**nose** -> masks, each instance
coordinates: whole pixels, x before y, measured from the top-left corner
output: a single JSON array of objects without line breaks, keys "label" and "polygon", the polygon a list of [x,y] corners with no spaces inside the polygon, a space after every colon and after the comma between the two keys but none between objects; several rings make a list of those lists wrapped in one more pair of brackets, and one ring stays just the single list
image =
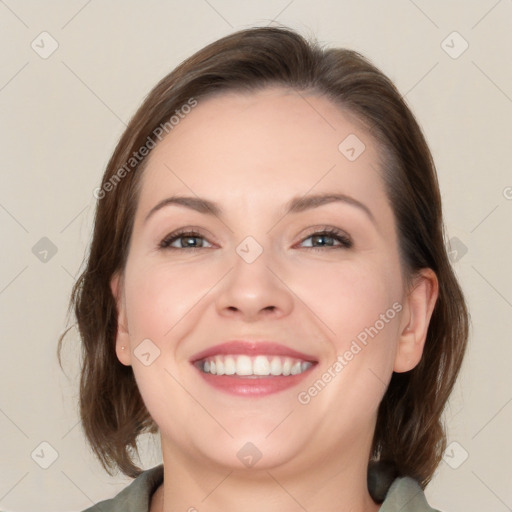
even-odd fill
[{"label": "nose", "polygon": [[254,322],[266,318],[280,318],[289,315],[293,308],[293,294],[288,285],[280,274],[279,269],[275,259],[270,258],[268,253],[265,249],[254,261],[249,262],[237,254],[235,254],[233,267],[222,282],[222,287],[219,292],[216,303],[217,311],[221,316],[230,317],[236,317],[247,322]]}]

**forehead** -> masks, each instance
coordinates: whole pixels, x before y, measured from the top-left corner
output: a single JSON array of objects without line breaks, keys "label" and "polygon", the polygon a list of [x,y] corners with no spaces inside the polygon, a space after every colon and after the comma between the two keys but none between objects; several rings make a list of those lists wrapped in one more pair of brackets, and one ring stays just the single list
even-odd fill
[{"label": "forehead", "polygon": [[143,178],[139,205],[141,209],[149,209],[155,201],[171,193],[195,194],[221,201],[226,200],[236,208],[257,201],[269,203],[275,200],[285,202],[292,196],[313,192],[337,191],[353,195],[370,203],[386,202],[379,170],[379,154],[375,143],[357,118],[324,96],[313,93],[299,92],[277,87],[249,93],[229,92],[198,100],[198,104],[172,130],[149,155]]}]

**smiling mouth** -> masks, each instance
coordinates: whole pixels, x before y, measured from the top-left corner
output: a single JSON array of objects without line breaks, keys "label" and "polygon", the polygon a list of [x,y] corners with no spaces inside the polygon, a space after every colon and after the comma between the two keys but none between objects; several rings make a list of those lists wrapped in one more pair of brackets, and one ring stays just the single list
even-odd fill
[{"label": "smiling mouth", "polygon": [[208,348],[196,354],[189,361],[204,381],[213,388],[225,393],[241,397],[260,398],[282,392],[297,386],[311,375],[318,363],[316,356],[295,350],[283,344],[271,341],[239,340],[232,340]]},{"label": "smiling mouth", "polygon": [[304,373],[316,363],[314,362],[291,357],[275,355],[262,355],[250,356],[243,354],[224,354],[204,358],[197,361],[193,364],[205,374],[221,376],[223,375],[250,378],[275,377],[285,377],[297,375]]}]

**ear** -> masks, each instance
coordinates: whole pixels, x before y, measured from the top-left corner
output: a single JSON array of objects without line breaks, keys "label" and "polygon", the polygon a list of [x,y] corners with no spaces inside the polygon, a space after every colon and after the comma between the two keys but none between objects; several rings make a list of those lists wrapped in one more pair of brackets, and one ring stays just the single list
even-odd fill
[{"label": "ear", "polygon": [[110,282],[111,291],[116,302],[117,320],[117,328],[115,344],[116,354],[119,361],[126,366],[131,366],[131,354],[130,341],[126,318],[126,310],[124,300],[122,277],[118,272],[112,278]]},{"label": "ear", "polygon": [[413,285],[407,296],[403,313],[394,367],[394,371],[399,373],[411,370],[420,362],[422,356],[431,317],[438,295],[438,282],[437,277],[432,269],[427,268],[421,270],[415,278]]}]

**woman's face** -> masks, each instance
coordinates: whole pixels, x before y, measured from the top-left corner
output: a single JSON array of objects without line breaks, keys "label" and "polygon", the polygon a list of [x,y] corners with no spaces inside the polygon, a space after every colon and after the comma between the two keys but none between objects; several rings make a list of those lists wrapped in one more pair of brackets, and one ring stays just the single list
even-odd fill
[{"label": "woman's face", "polygon": [[[164,453],[239,468],[256,463],[258,468],[294,467],[294,472],[334,457],[345,461],[367,455],[374,430],[377,410],[399,356],[399,338],[407,320],[396,228],[379,169],[377,147],[363,127],[324,97],[271,88],[254,94],[230,93],[202,100],[151,153],[143,175],[127,263],[121,281],[113,280],[113,290],[118,298],[119,328],[116,350],[121,363],[132,365],[144,402],[161,431]],[[170,202],[179,196],[189,199]]]}]

